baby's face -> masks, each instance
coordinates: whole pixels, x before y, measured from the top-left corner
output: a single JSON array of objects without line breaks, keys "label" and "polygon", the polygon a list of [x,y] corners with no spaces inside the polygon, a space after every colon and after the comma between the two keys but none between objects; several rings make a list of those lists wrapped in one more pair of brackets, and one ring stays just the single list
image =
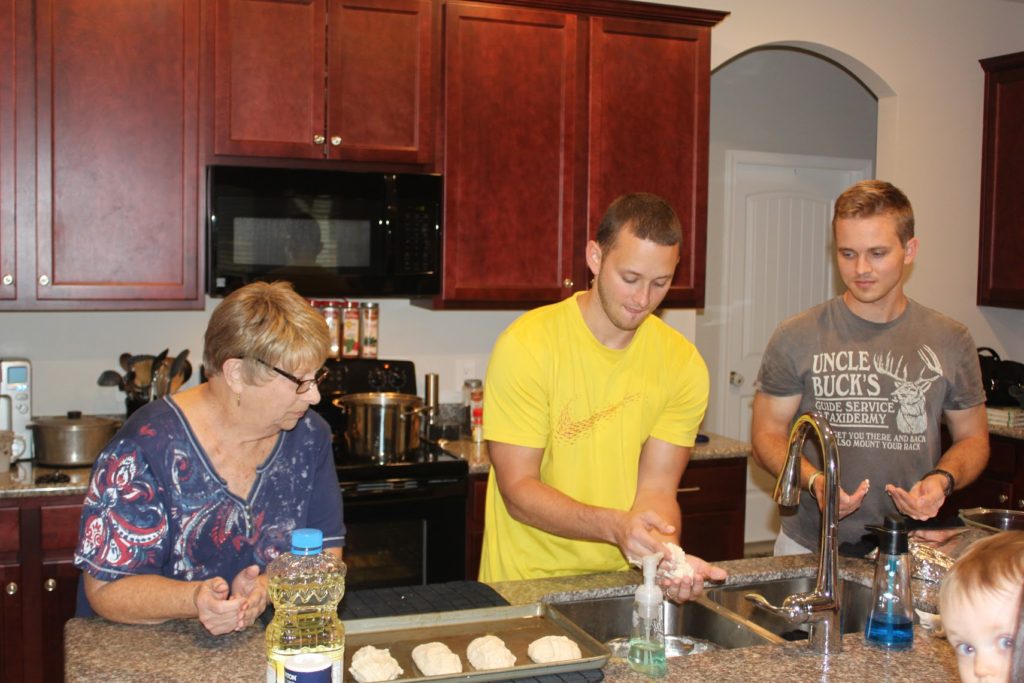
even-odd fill
[{"label": "baby's face", "polygon": [[969,601],[958,597],[942,607],[942,624],[948,639],[956,654],[961,681],[968,683],[979,682],[1004,683],[1008,681],[1015,626],[1015,610],[1009,606],[1017,604],[1010,591],[1005,593],[983,592],[973,592]]}]

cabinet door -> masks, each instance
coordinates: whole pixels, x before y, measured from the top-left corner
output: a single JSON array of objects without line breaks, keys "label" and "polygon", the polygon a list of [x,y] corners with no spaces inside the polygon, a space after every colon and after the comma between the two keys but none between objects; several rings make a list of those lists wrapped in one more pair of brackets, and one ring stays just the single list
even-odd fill
[{"label": "cabinet door", "polygon": [[37,300],[198,300],[200,251],[197,200],[198,147],[197,142],[199,0],[147,0],[144,10],[132,0],[39,0],[36,7],[37,111]]},{"label": "cabinet door", "polygon": [[1024,223],[1020,220],[1024,212],[1024,127],[1020,126],[1024,118],[1024,52],[981,61],[985,74],[985,94],[978,290],[977,303],[981,305],[1024,308],[1024,268],[1019,267],[1024,257]]},{"label": "cabinet door", "polygon": [[215,85],[214,148],[215,154],[304,158],[322,158],[324,154],[324,95],[326,23],[325,0],[217,0],[214,21]]},{"label": "cabinet door", "polygon": [[77,543],[82,507],[81,503],[53,505],[44,504],[40,508],[41,587],[42,639],[46,654],[42,662],[44,681],[59,681],[63,679],[64,657],[63,631],[65,623],[75,615],[79,571],[73,564],[73,553]]},{"label": "cabinet door", "polygon": [[742,558],[744,549],[744,528],[746,493],[746,458],[728,458],[711,460],[690,461],[678,487],[677,496],[682,516],[681,542],[684,550],[709,561],[716,561]]},{"label": "cabinet door", "polygon": [[488,483],[488,474],[472,474],[470,478],[467,505],[466,575],[467,579],[474,580],[478,577],[482,548],[482,542],[484,531],[486,500],[486,494]]},{"label": "cabinet door", "polygon": [[331,0],[328,37],[328,140],[330,157],[340,159],[423,163],[429,160],[434,123],[432,87],[435,55],[434,4],[431,0]]},{"label": "cabinet door", "polygon": [[14,51],[14,0],[0,0],[0,299],[12,299],[16,297],[15,280],[15,225],[14,198],[15,184],[14,179],[15,159],[14,142],[15,138],[14,127],[14,70],[15,66]]},{"label": "cabinet door", "polygon": [[572,291],[572,254],[583,246],[575,240],[573,200],[575,172],[574,134],[577,117],[577,17],[560,13],[450,2],[446,9],[445,77],[446,145],[444,277],[441,305],[523,306],[557,301]]},{"label": "cabinet door", "polygon": [[594,17],[591,21],[589,71],[589,175],[588,232],[595,236],[601,217],[611,201],[623,193],[652,192],[667,200],[679,216],[683,231],[679,265],[665,304],[703,307],[706,252],[706,218],[710,28],[670,23]]},{"label": "cabinet door", "polygon": [[22,618],[22,584],[20,566],[16,564],[6,564],[0,561],[0,615],[0,678],[4,681],[22,681],[24,677],[24,647]]}]

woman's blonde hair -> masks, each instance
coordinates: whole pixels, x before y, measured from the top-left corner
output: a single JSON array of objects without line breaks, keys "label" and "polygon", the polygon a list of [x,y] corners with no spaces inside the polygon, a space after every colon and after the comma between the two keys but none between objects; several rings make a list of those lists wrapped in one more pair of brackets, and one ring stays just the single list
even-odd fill
[{"label": "woman's blonde hair", "polygon": [[979,594],[1007,595],[1012,602],[1008,601],[1007,609],[1012,609],[1024,583],[1024,531],[1005,531],[975,542],[955,563],[944,578],[940,590],[940,606],[949,606],[954,600],[970,602]]},{"label": "woman's blonde hair", "polygon": [[206,375],[211,376],[219,374],[226,359],[243,359],[243,378],[247,383],[265,382],[273,372],[258,361],[295,373],[300,368],[320,366],[328,355],[330,344],[329,332],[324,317],[294,291],[290,282],[279,281],[274,283],[254,282],[231,293],[218,305],[211,316],[205,335],[203,361]]}]

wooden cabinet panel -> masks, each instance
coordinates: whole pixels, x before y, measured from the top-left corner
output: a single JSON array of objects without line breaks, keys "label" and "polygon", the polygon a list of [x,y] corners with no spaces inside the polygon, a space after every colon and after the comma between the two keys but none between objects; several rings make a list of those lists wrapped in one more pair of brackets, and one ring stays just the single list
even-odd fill
[{"label": "wooden cabinet panel", "polygon": [[217,0],[212,33],[214,61],[214,153],[219,155],[393,162],[424,164],[431,159],[434,127],[436,55],[435,13],[439,4],[430,0]]},{"label": "wooden cabinet panel", "polygon": [[14,99],[15,65],[14,0],[0,0],[0,299],[13,299],[16,295],[15,213],[14,209],[15,175],[15,104]]},{"label": "wooden cabinet panel", "polygon": [[597,17],[590,19],[589,96],[589,179],[588,230],[591,237],[595,234],[604,211],[614,198],[628,192],[652,192],[667,200],[677,212],[683,228],[680,261],[665,304],[701,307],[704,302],[704,274],[706,255],[706,200],[710,66],[710,28],[678,24]]},{"label": "wooden cabinet panel", "polygon": [[62,681],[64,672],[64,646],[63,629],[66,622],[75,615],[79,577],[81,573],[69,559],[62,561],[44,562],[42,572],[42,599],[40,608],[42,615],[42,641],[45,645],[46,655],[42,660],[43,681]]},{"label": "wooden cabinet panel", "polygon": [[[218,0],[213,21],[215,36],[215,127],[214,148],[215,154],[304,158],[322,158],[324,154],[324,46],[326,38],[326,17],[325,0],[302,2],[255,0]],[[322,136],[317,144],[314,135]]]},{"label": "wooden cabinet panel", "polygon": [[709,561],[717,561],[742,558],[744,550],[744,526],[746,495],[746,475],[747,459],[742,457],[690,461],[680,482],[677,495],[682,516],[681,542],[685,551]]},{"label": "wooden cabinet panel", "polygon": [[433,13],[435,5],[431,0],[331,0],[327,57],[328,69],[328,117],[327,136],[331,158],[365,161],[428,162],[432,153],[434,56]]},{"label": "wooden cabinet panel", "polygon": [[36,257],[38,268],[35,297],[40,300],[198,300],[200,250],[197,215],[198,167],[197,129],[199,0],[150,0],[142,12],[137,3],[112,0],[39,0],[36,7],[37,137],[37,211]]},{"label": "wooden cabinet panel", "polygon": [[20,548],[20,514],[18,508],[0,508],[0,553],[17,553]]},{"label": "wooden cabinet panel", "polygon": [[20,566],[16,564],[7,564],[0,562],[0,616],[0,680],[14,682],[24,680],[25,674],[24,640],[22,619],[23,605],[23,584]]},{"label": "wooden cabinet panel", "polygon": [[1024,213],[1024,125],[1024,51],[1014,54],[982,60],[981,64],[985,72],[985,92],[979,261],[978,290],[977,301],[979,305],[1024,308],[1024,270],[1020,266],[1024,256],[1024,225],[1020,218]]},{"label": "wooden cabinet panel", "polygon": [[82,504],[71,504],[67,505],[58,505],[41,507],[41,548],[44,552],[49,551],[72,551],[77,545],[82,508]]},{"label": "wooden cabinet panel", "polygon": [[482,548],[482,542],[484,530],[486,495],[488,480],[488,473],[471,475],[467,505],[466,579],[474,580],[478,577]]},{"label": "wooden cabinet panel", "polygon": [[442,299],[449,302],[536,304],[559,300],[572,290],[572,255],[583,246],[576,241],[574,216],[575,138],[577,87],[577,17],[564,13],[451,2],[446,6],[445,100],[446,122],[445,243]]}]

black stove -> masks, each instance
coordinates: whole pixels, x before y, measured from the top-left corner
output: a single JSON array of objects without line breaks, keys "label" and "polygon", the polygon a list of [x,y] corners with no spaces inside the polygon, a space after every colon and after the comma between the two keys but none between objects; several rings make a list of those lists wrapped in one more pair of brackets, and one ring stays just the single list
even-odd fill
[{"label": "black stove", "polygon": [[432,442],[421,439],[418,447],[408,452],[391,455],[382,463],[349,454],[345,440],[346,414],[332,404],[334,399],[347,394],[374,392],[391,392],[417,395],[414,362],[371,359],[347,360],[328,360],[329,374],[320,387],[321,401],[315,408],[330,424],[334,438],[335,465],[342,493],[346,538],[344,557],[348,570],[346,582],[350,588],[374,588],[425,584],[466,579],[466,503],[468,488],[468,463]]}]

